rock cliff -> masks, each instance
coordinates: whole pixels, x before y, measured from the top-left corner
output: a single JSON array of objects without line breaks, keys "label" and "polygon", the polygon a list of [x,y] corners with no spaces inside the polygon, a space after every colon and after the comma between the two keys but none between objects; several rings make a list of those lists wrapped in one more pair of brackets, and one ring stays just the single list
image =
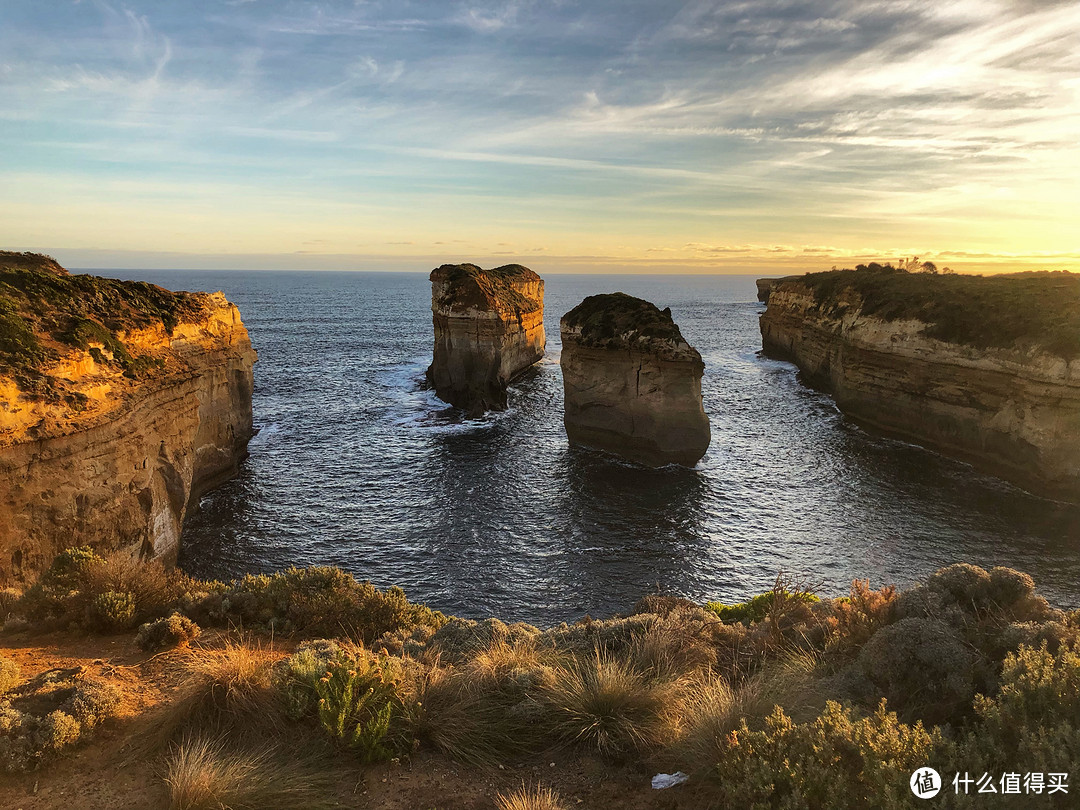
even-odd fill
[{"label": "rock cliff", "polygon": [[252,432],[252,367],[256,357],[237,309],[220,294],[173,293],[149,284],[70,274],[45,257],[0,252],[0,584],[30,579],[66,547],[86,544],[102,551],[125,550],[136,556],[175,561],[185,512],[207,490],[235,473]]},{"label": "rock cliff", "polygon": [[564,421],[569,443],[607,451],[639,463],[656,466],[672,463],[693,465],[705,454],[710,442],[710,426],[702,404],[701,381],[704,365],[699,353],[684,340],[668,309],[662,311],[649,302],[620,293],[590,296],[561,319],[562,352],[561,363],[564,385]]},{"label": "rock cliff", "polygon": [[757,296],[758,301],[764,303],[768,303],[770,293],[773,287],[783,279],[777,278],[761,278],[756,280]]},{"label": "rock cliff", "polygon": [[1058,273],[987,277],[865,272],[861,270],[814,274],[786,279],[774,286],[760,324],[765,352],[795,361],[807,383],[832,393],[839,408],[858,422],[965,460],[1038,494],[1080,501],[1080,276]]},{"label": "rock cliff", "polygon": [[543,317],[544,282],[536,273],[520,265],[508,265],[485,271],[474,264],[442,265],[431,272],[434,336],[433,360],[426,377],[440,399],[475,416],[490,410],[504,410],[507,404],[506,388],[511,381],[543,357],[545,348]]}]

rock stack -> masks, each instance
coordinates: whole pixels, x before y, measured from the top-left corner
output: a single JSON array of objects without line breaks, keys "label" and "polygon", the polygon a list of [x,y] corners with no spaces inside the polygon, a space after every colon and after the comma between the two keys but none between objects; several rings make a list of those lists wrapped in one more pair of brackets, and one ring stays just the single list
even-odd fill
[{"label": "rock stack", "polygon": [[564,383],[564,423],[570,444],[603,450],[652,467],[673,463],[691,466],[701,459],[710,444],[710,425],[702,405],[701,382],[704,364],[699,353],[684,340],[668,309],[662,311],[649,302],[621,293],[590,296],[561,319],[562,353],[561,365]]},{"label": "rock stack", "polygon": [[545,346],[543,315],[544,281],[527,267],[514,264],[486,270],[472,264],[447,264],[431,272],[434,337],[433,360],[426,376],[441,400],[467,411],[470,416],[478,416],[489,410],[504,410],[507,404],[507,384],[543,357]]}]

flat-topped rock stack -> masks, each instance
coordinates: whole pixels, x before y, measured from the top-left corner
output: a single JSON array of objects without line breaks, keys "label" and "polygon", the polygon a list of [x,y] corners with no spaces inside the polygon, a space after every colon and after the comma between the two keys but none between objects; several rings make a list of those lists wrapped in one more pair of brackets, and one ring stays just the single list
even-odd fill
[{"label": "flat-topped rock stack", "polygon": [[431,272],[434,339],[433,360],[426,375],[440,399],[477,417],[488,410],[504,410],[507,405],[507,385],[543,357],[545,348],[543,317],[544,281],[533,271],[521,265],[513,264],[487,270],[467,263],[443,265]]},{"label": "flat-topped rock stack", "polygon": [[662,311],[650,302],[621,293],[590,296],[561,319],[562,353],[561,363],[564,385],[564,421],[569,443],[610,452],[632,461],[655,467],[671,463],[691,466],[701,459],[710,444],[710,426],[702,404],[701,383],[704,365],[700,354],[685,341],[668,308]]}]

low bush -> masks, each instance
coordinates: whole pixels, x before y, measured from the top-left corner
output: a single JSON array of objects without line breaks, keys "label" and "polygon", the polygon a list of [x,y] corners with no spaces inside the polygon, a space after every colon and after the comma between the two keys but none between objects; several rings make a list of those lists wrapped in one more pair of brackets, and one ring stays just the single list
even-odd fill
[{"label": "low bush", "polygon": [[201,630],[197,624],[181,614],[175,612],[170,615],[142,625],[137,633],[135,641],[139,648],[148,651],[153,651],[165,649],[188,643],[200,636]]},{"label": "low bush", "polygon": [[224,624],[289,633],[346,638],[359,643],[370,644],[383,635],[422,625],[439,628],[447,621],[442,614],[408,600],[403,590],[395,587],[380,592],[368,582],[359,582],[347,572],[331,567],[293,568],[271,575],[249,575],[225,586],[215,587],[187,609],[190,616],[203,624]]},{"label": "low bush", "polygon": [[90,602],[87,613],[91,626],[105,632],[117,632],[129,629],[135,624],[136,610],[134,595],[129,592],[106,591],[95,596]]},{"label": "low bush", "polygon": [[190,579],[180,571],[167,569],[158,561],[138,561],[123,553],[102,557],[87,546],[67,550],[58,555],[36,583],[25,591],[13,609],[15,613],[42,627],[66,627],[74,625],[104,632],[115,632],[129,629],[139,623],[162,614],[178,602],[190,585]]},{"label": "low bush", "polygon": [[117,690],[108,684],[81,676],[78,670],[54,670],[39,675],[8,693],[0,702],[0,769],[10,772],[32,769],[88,736],[99,725],[116,714],[120,704],[120,696]]},{"label": "low bush", "polygon": [[753,810],[833,810],[887,810],[911,806],[908,778],[915,769],[932,761],[936,748],[942,741],[939,731],[928,732],[919,724],[910,726],[903,723],[882,703],[871,716],[859,718],[852,710],[830,700],[822,714],[809,723],[796,724],[778,706],[762,730],[754,731],[744,724],[730,735],[715,770],[714,788],[718,806],[744,807]]},{"label": "low bush", "polygon": [[[1021,647],[1017,652],[1006,657],[1002,671],[1000,688],[994,697],[978,696],[975,703],[976,720],[961,736],[951,752],[950,770],[959,772],[1003,774],[1009,772],[1070,773],[1080,761],[1080,652],[1071,648],[1063,648],[1052,654],[1044,643],[1040,648]],[[1057,794],[1055,798],[1040,796],[1043,806],[1072,806],[1069,797]]]},{"label": "low bush", "polygon": [[881,697],[887,698],[906,720],[922,719],[928,723],[941,723],[961,720],[969,714],[976,691],[993,679],[993,665],[968,644],[959,630],[943,621],[913,617],[901,620],[875,633],[863,647],[855,663],[855,669],[865,680],[862,685],[862,698],[871,703]]},{"label": "low bush", "polygon": [[13,688],[20,682],[19,678],[21,670],[17,662],[6,657],[0,656],[0,697]]}]

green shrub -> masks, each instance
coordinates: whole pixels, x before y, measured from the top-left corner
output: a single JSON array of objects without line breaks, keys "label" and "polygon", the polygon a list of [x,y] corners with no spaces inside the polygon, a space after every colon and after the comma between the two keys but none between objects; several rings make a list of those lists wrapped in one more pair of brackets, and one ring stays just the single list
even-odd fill
[{"label": "green shrub", "polygon": [[[976,721],[961,737],[952,753],[951,769],[958,772],[987,773],[1021,772],[1064,773],[1075,772],[1075,764],[1080,761],[1080,653],[1075,649],[1063,648],[1052,654],[1045,643],[1039,648],[1021,647],[1019,651],[1006,657],[1002,672],[1000,689],[994,697],[978,696],[975,702]],[[1057,795],[1058,805],[1045,796],[1043,806],[1069,806],[1068,797]]]},{"label": "green shrub", "polygon": [[285,632],[297,632],[313,635],[345,637],[369,645],[382,635],[423,625],[439,628],[446,620],[443,615],[424,606],[409,602],[404,592],[396,586],[380,592],[368,582],[359,582],[347,572],[331,567],[293,568],[271,575],[250,575],[209,593],[191,609],[192,617],[203,623],[211,623],[266,627]]},{"label": "green shrub", "polygon": [[135,623],[136,609],[134,596],[129,592],[106,591],[94,597],[89,606],[88,617],[92,626],[105,631],[119,631],[128,629]]},{"label": "green shrub", "polygon": [[913,617],[901,620],[880,630],[865,644],[855,662],[855,668],[870,686],[861,696],[872,704],[883,696],[907,719],[922,719],[930,723],[955,721],[968,716],[977,687],[988,682],[991,670],[988,662],[967,644],[958,630],[941,621]]},{"label": "green shrub", "polygon": [[380,662],[358,658],[348,662],[330,662],[326,673],[314,684],[318,698],[318,718],[323,729],[338,743],[357,752],[364,763],[390,759],[395,751],[386,743],[394,716],[399,710],[400,701],[397,696],[395,676],[387,658]]},{"label": "green shrub", "polygon": [[834,810],[888,810],[910,806],[909,778],[915,768],[929,764],[941,739],[939,732],[927,732],[920,723],[912,727],[899,721],[895,713],[887,711],[884,701],[870,717],[858,718],[851,709],[830,700],[823,713],[810,723],[796,724],[778,707],[767,720],[765,729],[757,732],[744,725],[731,735],[714,772],[715,806],[748,808],[752,810]]},{"label": "green shrub", "polygon": [[767,618],[775,620],[779,617],[794,613],[804,618],[801,607],[820,602],[819,597],[784,575],[779,575],[771,590],[756,596],[746,602],[728,605],[718,602],[710,602],[704,607],[726,623],[740,623],[747,625],[765,621]]},{"label": "green shrub", "polygon": [[139,629],[135,639],[137,646],[146,651],[154,651],[173,647],[187,643],[199,637],[201,630],[197,624],[181,614],[175,612],[170,615],[142,625]]},{"label": "green shrub", "polygon": [[401,727],[404,709],[399,693],[401,676],[400,665],[385,655],[375,655],[361,648],[346,649],[332,642],[320,642],[304,646],[286,662],[277,682],[284,695],[288,713],[295,719],[314,713],[322,729],[339,745],[357,752],[364,763],[388,759],[409,747]]},{"label": "green shrub", "polygon": [[0,770],[15,772],[31,769],[84,738],[96,727],[116,714],[120,703],[120,694],[115,688],[103,682],[70,675],[76,670],[45,672],[10,693],[0,703]]}]

